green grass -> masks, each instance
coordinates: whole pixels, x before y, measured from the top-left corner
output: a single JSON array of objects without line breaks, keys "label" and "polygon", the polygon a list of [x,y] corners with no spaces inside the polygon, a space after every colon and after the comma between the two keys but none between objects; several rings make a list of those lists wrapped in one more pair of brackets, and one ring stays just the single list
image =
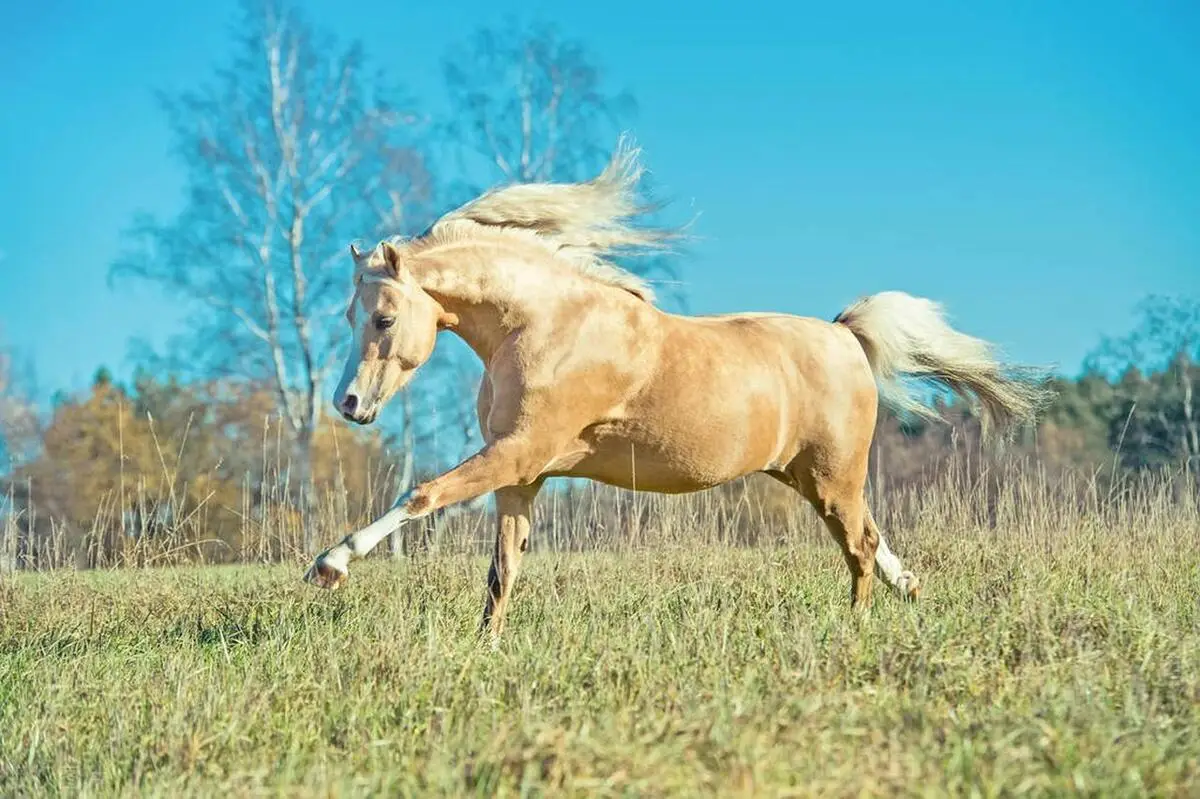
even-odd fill
[{"label": "green grass", "polygon": [[922,604],[909,606],[880,590],[869,616],[847,610],[848,581],[833,542],[807,538],[787,548],[659,547],[618,552],[527,556],[499,651],[476,642],[485,562],[457,554],[358,564],[345,591],[326,595],[299,583],[301,567],[231,567],[21,575],[0,588],[0,795],[437,795],[441,794],[668,795],[1194,795],[1200,788],[1200,555],[1187,518],[1155,530],[1091,527],[1038,536],[918,526],[896,547],[927,583]]}]

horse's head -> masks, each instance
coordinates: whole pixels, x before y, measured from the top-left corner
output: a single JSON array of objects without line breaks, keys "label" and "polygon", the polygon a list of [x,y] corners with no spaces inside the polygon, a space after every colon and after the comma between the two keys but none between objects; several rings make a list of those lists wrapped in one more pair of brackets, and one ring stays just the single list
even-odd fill
[{"label": "horse's head", "polygon": [[342,375],[334,395],[334,404],[345,419],[361,424],[370,424],[393,395],[411,380],[415,372],[432,355],[438,329],[453,323],[453,319],[436,300],[422,289],[404,263],[402,249],[385,240],[370,252],[362,253],[352,244],[350,249],[355,262],[355,293],[345,314],[352,331],[352,341]]}]

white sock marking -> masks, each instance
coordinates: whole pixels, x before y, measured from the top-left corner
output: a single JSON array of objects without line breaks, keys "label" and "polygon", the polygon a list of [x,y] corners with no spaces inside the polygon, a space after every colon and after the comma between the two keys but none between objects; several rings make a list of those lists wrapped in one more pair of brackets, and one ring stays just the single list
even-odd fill
[{"label": "white sock marking", "polygon": [[904,590],[902,583],[904,570],[900,560],[895,554],[891,552],[882,533],[880,533],[878,545],[875,556],[876,564],[885,580],[895,588]]},{"label": "white sock marking", "polygon": [[412,518],[402,507],[412,498],[413,491],[410,489],[397,499],[391,508],[379,518],[367,526],[346,536],[343,540],[326,552],[322,559],[325,564],[345,573],[351,560],[365,557],[385,538],[399,527],[401,523]]}]

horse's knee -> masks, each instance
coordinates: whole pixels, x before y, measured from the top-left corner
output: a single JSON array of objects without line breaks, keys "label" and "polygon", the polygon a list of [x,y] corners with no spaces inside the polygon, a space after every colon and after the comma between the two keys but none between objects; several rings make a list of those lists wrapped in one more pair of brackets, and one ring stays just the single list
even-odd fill
[{"label": "horse's knee", "polygon": [[856,540],[852,538],[848,538],[844,546],[846,560],[852,571],[857,576],[871,576],[874,571],[874,548],[867,545],[863,537],[859,536]]}]

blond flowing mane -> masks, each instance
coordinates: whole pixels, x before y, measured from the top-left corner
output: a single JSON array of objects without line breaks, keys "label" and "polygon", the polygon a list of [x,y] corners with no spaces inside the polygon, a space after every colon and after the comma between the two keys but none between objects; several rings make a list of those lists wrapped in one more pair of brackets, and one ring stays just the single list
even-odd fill
[{"label": "blond flowing mane", "polygon": [[623,136],[608,166],[593,180],[577,183],[539,183],[517,184],[491,190],[441,217],[430,229],[429,236],[435,239],[457,238],[469,234],[472,226],[482,226],[507,232],[537,242],[581,272],[598,281],[624,289],[649,302],[654,302],[654,292],[645,280],[608,260],[614,255],[663,250],[667,242],[678,237],[678,232],[663,228],[635,227],[633,222],[650,208],[637,203],[636,189],[644,170],[638,158],[641,151]]}]

